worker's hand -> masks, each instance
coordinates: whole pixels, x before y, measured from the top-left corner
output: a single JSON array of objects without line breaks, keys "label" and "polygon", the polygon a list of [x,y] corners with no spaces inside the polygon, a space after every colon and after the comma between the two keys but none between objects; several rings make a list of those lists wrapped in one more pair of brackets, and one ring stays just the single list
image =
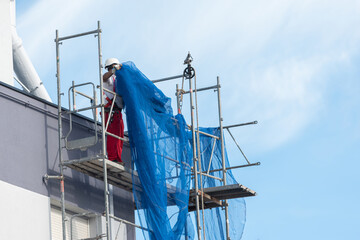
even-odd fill
[{"label": "worker's hand", "polygon": [[117,70],[120,70],[122,66],[121,64],[117,64],[113,67]]}]

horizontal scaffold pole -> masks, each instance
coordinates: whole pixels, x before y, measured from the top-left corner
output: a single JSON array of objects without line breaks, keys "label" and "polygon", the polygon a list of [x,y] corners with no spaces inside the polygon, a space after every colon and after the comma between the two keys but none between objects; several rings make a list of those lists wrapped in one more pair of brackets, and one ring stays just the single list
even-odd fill
[{"label": "horizontal scaffold pole", "polygon": [[106,131],[105,134],[113,137],[123,141],[125,142],[129,142],[129,140],[125,138],[123,138],[121,137]]},{"label": "horizontal scaffold pole", "polygon": [[[91,31],[78,34],[71,35],[59,38],[58,37],[58,42],[69,39],[79,37],[93,34],[97,34],[99,31],[98,29],[96,30]],[[56,40],[55,41],[56,43]]]},{"label": "horizontal scaffold pole", "polygon": [[67,114],[71,114],[80,112],[89,110],[99,108],[103,105],[97,105],[95,106],[87,107],[79,109],[73,110],[63,111]]},{"label": "horizontal scaffold pole", "polygon": [[78,94],[91,100],[94,100],[93,97],[90,96],[79,91],[75,90],[74,89],[74,93]]},{"label": "horizontal scaffold pole", "polygon": [[236,127],[249,125],[256,124],[259,122],[257,121],[252,121],[254,122],[249,122],[245,123],[237,124],[225,126],[223,126],[224,129],[229,128],[231,128]]},{"label": "horizontal scaffold pole", "polygon": [[112,215],[108,216],[111,218],[112,218],[117,221],[133,226],[138,228],[141,229],[151,232],[153,232],[150,229],[146,228],[143,227],[128,221],[114,216]]},{"label": "horizontal scaffold pole", "polygon": [[182,75],[178,75],[170,77],[154,80],[150,80],[154,83],[155,83],[171,80],[181,78],[184,76]]},{"label": "horizontal scaffold pole", "polygon": [[208,173],[201,172],[202,175],[208,177],[219,180],[219,181],[223,181],[223,179],[212,175],[206,174]]},{"label": "horizontal scaffold pole", "polygon": [[[258,162],[256,163],[249,164],[243,165],[242,165],[231,167],[226,168],[225,170],[229,170],[239,168],[254,166],[257,166],[261,164],[262,163]],[[215,170],[210,170],[209,173],[214,172],[223,171],[223,169],[213,169]],[[206,171],[202,172],[205,173],[206,173]]]},{"label": "horizontal scaffold pole", "polygon": [[[208,90],[215,89],[219,88],[218,87],[218,85],[214,85],[214,86],[207,87],[196,89],[196,93],[197,92]],[[183,92],[183,94],[187,94],[191,92],[190,91],[187,91]],[[195,90],[191,90],[194,91],[195,91]]]},{"label": "horizontal scaffold pole", "polygon": [[105,157],[103,156],[97,155],[99,156],[88,157],[80,159],[72,160],[63,161],[62,164],[66,166],[67,165],[78,164],[83,162],[87,162],[89,161],[102,159]]},{"label": "horizontal scaffold pole", "polygon": [[[199,133],[212,138],[219,140],[220,138],[217,136],[204,132],[200,131],[196,129],[193,131],[198,132],[199,132]],[[189,129],[191,129],[191,125],[187,125]]]}]

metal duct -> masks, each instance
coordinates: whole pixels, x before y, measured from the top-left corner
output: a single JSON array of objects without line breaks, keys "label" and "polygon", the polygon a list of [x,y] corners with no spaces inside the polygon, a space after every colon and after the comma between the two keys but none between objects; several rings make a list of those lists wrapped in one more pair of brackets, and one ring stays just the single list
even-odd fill
[{"label": "metal duct", "polygon": [[10,0],[11,24],[12,43],[13,57],[13,65],[14,71],[19,80],[29,89],[30,93],[36,96],[44,99],[50,102],[52,102],[50,97],[48,93],[38,75],[22,44],[22,40],[21,40],[16,31],[15,16],[15,0]]}]

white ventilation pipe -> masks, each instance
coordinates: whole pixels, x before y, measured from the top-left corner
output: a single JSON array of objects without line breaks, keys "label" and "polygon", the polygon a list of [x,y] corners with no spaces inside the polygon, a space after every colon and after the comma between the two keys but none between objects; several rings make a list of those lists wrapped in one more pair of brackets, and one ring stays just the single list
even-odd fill
[{"label": "white ventilation pipe", "polygon": [[12,43],[13,57],[13,65],[14,71],[19,80],[25,85],[27,89],[29,89],[30,93],[36,96],[44,99],[50,102],[52,102],[50,97],[48,93],[38,75],[22,44],[22,41],[18,35],[16,31],[15,16],[15,0],[10,0],[11,24]]}]

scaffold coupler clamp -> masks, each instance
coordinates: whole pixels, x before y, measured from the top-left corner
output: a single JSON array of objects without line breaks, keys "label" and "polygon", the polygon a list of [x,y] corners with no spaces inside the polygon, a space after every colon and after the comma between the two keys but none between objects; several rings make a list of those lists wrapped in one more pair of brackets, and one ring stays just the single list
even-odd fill
[{"label": "scaffold coupler clamp", "polygon": [[49,175],[46,173],[43,177],[43,181],[45,184],[46,186],[47,184],[47,183],[49,179],[53,179],[64,180],[64,176],[58,175]]}]

